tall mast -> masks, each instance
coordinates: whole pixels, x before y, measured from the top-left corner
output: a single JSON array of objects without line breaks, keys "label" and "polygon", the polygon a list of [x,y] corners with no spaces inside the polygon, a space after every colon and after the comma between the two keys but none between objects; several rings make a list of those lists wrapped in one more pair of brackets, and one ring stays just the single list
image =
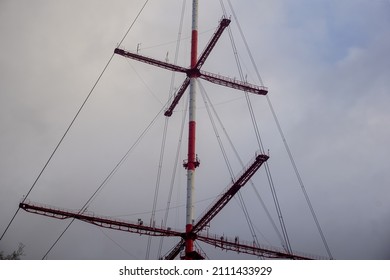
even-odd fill
[{"label": "tall mast", "polygon": [[24,201],[18,206],[28,212],[59,219],[73,218],[105,228],[152,236],[173,236],[182,238],[163,259],[175,259],[185,245],[185,254],[184,259],[204,259],[201,255],[194,250],[194,240],[197,239],[223,249],[269,258],[307,259],[307,257],[287,252],[283,249],[273,249],[262,247],[257,244],[239,241],[238,238],[230,239],[224,236],[205,235],[202,231],[210,222],[227,204],[250,179],[269,157],[263,154],[257,154],[252,163],[245,167],[241,175],[236,177],[231,186],[218,197],[195,224],[194,219],[194,200],[195,170],[199,165],[195,147],[196,143],[196,79],[200,78],[212,83],[223,86],[259,95],[265,95],[269,92],[266,87],[250,84],[245,81],[241,81],[201,70],[205,62],[225,29],[230,23],[230,19],[222,17],[218,27],[198,59],[198,0],[193,0],[192,19],[191,64],[189,68],[179,66],[131,52],[118,48],[114,49],[114,53],[134,60],[176,72],[186,73],[187,77],[176,93],[170,105],[164,113],[165,117],[170,117],[173,113],[176,106],[189,86],[189,122],[188,145],[188,156],[184,163],[187,173],[186,227],[185,232],[173,230],[169,228],[161,228],[154,226],[144,226],[141,219],[136,223],[87,214],[84,210],[76,211],[65,210],[54,207],[35,204]]},{"label": "tall mast", "polygon": [[[185,249],[185,254],[187,259],[191,259],[190,255],[194,250],[192,232],[194,216],[194,209],[193,202],[194,198],[195,172],[195,168],[200,164],[197,160],[195,149],[196,141],[196,83],[197,73],[190,74],[189,109],[189,122],[188,145],[188,157],[186,166],[187,170],[187,190],[186,213],[186,226]],[[195,69],[197,62],[198,36],[198,0],[193,0],[192,13],[192,27],[191,50],[191,69]]]}]

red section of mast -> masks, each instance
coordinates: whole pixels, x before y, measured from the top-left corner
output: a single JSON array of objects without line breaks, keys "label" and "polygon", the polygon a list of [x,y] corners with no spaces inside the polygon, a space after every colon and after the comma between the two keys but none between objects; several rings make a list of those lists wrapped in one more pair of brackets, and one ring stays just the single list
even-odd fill
[{"label": "red section of mast", "polygon": [[198,30],[194,29],[196,30],[192,30],[191,48],[191,68],[194,69],[197,63],[197,55],[198,37]]}]

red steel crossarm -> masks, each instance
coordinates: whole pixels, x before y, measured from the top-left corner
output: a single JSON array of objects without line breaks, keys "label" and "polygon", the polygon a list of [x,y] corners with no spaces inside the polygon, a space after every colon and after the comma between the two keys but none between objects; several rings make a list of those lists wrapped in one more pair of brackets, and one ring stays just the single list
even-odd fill
[{"label": "red steel crossarm", "polygon": [[295,254],[286,253],[283,249],[275,248],[274,247],[270,248],[263,247],[259,247],[254,244],[249,243],[245,242],[241,242],[237,237],[234,239],[230,239],[223,236],[216,236],[198,235],[197,239],[213,246],[220,248],[224,250],[234,251],[239,253],[243,253],[256,256],[268,258],[288,259],[305,260],[313,259],[306,256]]},{"label": "red steel crossarm", "polygon": [[174,109],[178,103],[188,86],[190,82],[189,77],[193,75],[198,76],[200,68],[201,68],[222,34],[225,28],[229,25],[231,21],[227,18],[223,18],[220,22],[218,29],[216,31],[199,58],[194,69],[187,69],[187,79],[183,83],[179,90],[175,96],[174,99],[169,107],[165,112],[164,115],[168,117],[172,115]]},{"label": "red steel crossarm", "polygon": [[[325,259],[318,256],[311,256],[303,254],[291,253],[286,253],[283,249],[279,248],[261,245],[260,247],[255,244],[248,242],[242,241],[237,237],[233,238],[229,238],[225,236],[212,235],[200,233],[196,236],[197,240],[202,241],[212,246],[220,248],[224,250],[232,251],[245,254],[268,258],[293,259],[298,260]],[[164,259],[171,260],[175,259],[182,249],[185,243],[182,239],[169,253],[165,255]]]},{"label": "red steel crossarm", "polygon": [[166,62],[161,61],[148,57],[126,51],[122,49],[117,48],[114,50],[114,54],[115,53],[122,56],[145,63],[165,69],[177,72],[187,73],[188,69],[184,67],[179,66]]},{"label": "red steel crossarm", "polygon": [[[190,77],[198,77],[200,74],[199,70],[201,68],[222,34],[224,30],[230,23],[230,19],[224,18],[220,22],[219,26],[202,53],[193,68],[187,69],[187,78],[184,82],[179,90],[175,96],[173,101],[169,107],[165,112],[164,115],[168,117],[172,115],[174,109],[180,100],[182,96],[187,88],[190,82]],[[196,56],[191,59],[196,60]]]},{"label": "red steel crossarm", "polygon": [[174,248],[173,248],[167,253],[163,259],[170,260],[174,260],[176,257],[180,252],[185,245],[185,240],[183,239],[179,241]]},{"label": "red steel crossarm", "polygon": [[170,117],[172,114],[174,109],[178,103],[188,87],[190,83],[190,79],[188,76],[184,81],[182,85],[179,89],[175,95],[173,100],[171,104],[168,108],[164,113],[165,116]]},{"label": "red steel crossarm", "polygon": [[[175,108],[188,87],[190,83],[190,78],[195,77],[199,77],[210,82],[220,85],[260,95],[265,95],[269,92],[266,87],[254,85],[249,83],[240,81],[219,75],[200,70],[206,60],[210,54],[225,29],[230,24],[231,20],[223,17],[216,31],[206,46],[193,68],[187,68],[176,65],[141,55],[118,48],[115,49],[114,53],[131,59],[176,72],[186,73],[187,77],[174,97],[173,101],[163,115],[169,117],[172,115]],[[195,57],[191,58],[195,60]]]},{"label": "red steel crossarm", "polygon": [[197,233],[203,229],[223,208],[234,196],[250,179],[252,177],[265,161],[267,161],[269,157],[266,155],[261,154],[257,155],[253,163],[247,168],[245,170],[239,178],[235,181],[231,187],[227,189],[227,191],[223,193],[218,197],[216,202],[213,203],[205,213],[198,221],[193,228],[193,233]]},{"label": "red steel crossarm", "polygon": [[199,77],[212,83],[244,91],[260,95],[266,95],[268,92],[268,88],[261,86],[255,85],[245,82],[234,79],[219,75],[200,70],[200,75]]},{"label": "red steel crossarm", "polygon": [[226,27],[230,24],[231,20],[226,18],[223,18],[220,22],[220,23],[216,31],[213,36],[210,40],[203,52],[200,56],[196,64],[195,69],[200,70],[204,63],[219,39],[223,32]]},{"label": "red steel crossarm", "polygon": [[166,229],[155,227],[151,227],[143,225],[140,221],[138,224],[127,222],[129,221],[115,220],[110,218],[104,217],[100,217],[90,214],[82,213],[74,211],[65,210],[52,207],[44,206],[28,203],[20,203],[19,207],[25,211],[54,218],[60,219],[64,219],[73,218],[102,227],[122,231],[135,233],[153,236],[181,236],[182,233],[170,229]]}]

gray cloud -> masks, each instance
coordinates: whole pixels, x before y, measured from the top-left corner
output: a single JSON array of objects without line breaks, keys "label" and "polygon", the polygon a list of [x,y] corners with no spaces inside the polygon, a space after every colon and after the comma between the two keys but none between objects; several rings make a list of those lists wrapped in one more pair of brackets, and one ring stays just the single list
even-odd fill
[{"label": "gray cloud", "polygon": [[[387,170],[389,154],[389,88],[389,3],[385,1],[248,1],[232,1],[280,120],[334,257],[338,259],[386,259],[390,257],[388,187],[390,182]],[[46,1],[1,1],[0,6],[0,35],[2,39],[0,57],[0,230],[4,229],[15,212],[19,201],[27,192],[140,7],[142,3],[118,2],[114,5],[92,1],[57,1],[53,3]],[[35,201],[70,209],[80,208],[159,110],[168,96],[170,73],[115,56],[92,97],[29,198]],[[150,218],[164,118],[160,118],[88,209],[98,214],[133,220]],[[264,98],[252,97],[265,147],[270,150],[271,156],[269,163],[278,192],[293,248],[298,251],[321,255],[326,254],[307,207]],[[48,257],[55,259],[144,259],[147,238],[98,228],[76,221]],[[181,4],[180,0],[151,2],[123,43],[125,48],[134,50],[139,42],[143,54],[173,61]],[[202,165],[197,171],[197,216],[230,181],[215,139],[202,99],[199,94],[198,127],[198,151]],[[66,222],[21,212],[0,244],[0,250],[11,251],[20,242],[26,244],[26,259],[40,259],[66,226]],[[203,82],[207,91],[245,162],[249,161],[257,147],[242,93],[222,89]],[[252,240],[238,202],[234,200],[212,223],[211,232]],[[183,109],[182,103],[170,121],[166,158],[157,208],[164,209],[166,202]],[[242,192],[262,243],[280,246],[279,242],[249,184]],[[227,34],[224,34],[205,67],[209,70],[238,77]],[[172,227],[182,229],[184,218],[185,172],[179,167],[172,203],[173,208],[168,222]],[[217,0],[207,8],[201,3],[201,44],[205,44],[222,14]],[[254,182],[270,210],[274,212],[263,169],[254,177]],[[235,35],[246,74],[253,83],[256,78],[239,37]],[[229,254],[201,245],[211,258],[251,258],[245,255]],[[179,57],[179,65],[188,65],[189,40],[185,38]],[[189,36],[189,3],[183,36]],[[186,132],[183,139],[181,159],[186,157]],[[156,255],[159,240],[153,240],[152,257]],[[164,251],[172,247],[175,241],[166,239]],[[237,161],[231,160],[236,173],[241,169]],[[157,220],[161,221],[164,211],[157,211]],[[183,77],[178,75],[175,84],[176,88]],[[232,32],[238,34],[233,20]]]}]

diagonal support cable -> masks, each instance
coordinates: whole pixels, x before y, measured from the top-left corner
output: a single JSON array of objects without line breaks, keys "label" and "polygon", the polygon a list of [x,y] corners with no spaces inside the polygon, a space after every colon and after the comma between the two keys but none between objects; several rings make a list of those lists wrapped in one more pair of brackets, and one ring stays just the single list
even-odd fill
[{"label": "diagonal support cable", "polygon": [[[24,195],[23,201],[25,201],[38,182],[49,164],[67,135],[73,126],[73,125],[83,109],[87,103],[106,70],[110,64],[115,54],[112,54],[108,61],[89,92],[81,105],[76,113],[76,114],[65,131],[63,135],[59,141],[48,159],[38,175],[25,196]],[[119,44],[123,42],[132,28],[144,9],[147,4],[149,0],[146,0],[130,26],[127,30],[125,34],[122,38]],[[18,208],[5,229],[0,238],[1,241],[13,222],[16,217],[18,213],[20,208]]]}]

